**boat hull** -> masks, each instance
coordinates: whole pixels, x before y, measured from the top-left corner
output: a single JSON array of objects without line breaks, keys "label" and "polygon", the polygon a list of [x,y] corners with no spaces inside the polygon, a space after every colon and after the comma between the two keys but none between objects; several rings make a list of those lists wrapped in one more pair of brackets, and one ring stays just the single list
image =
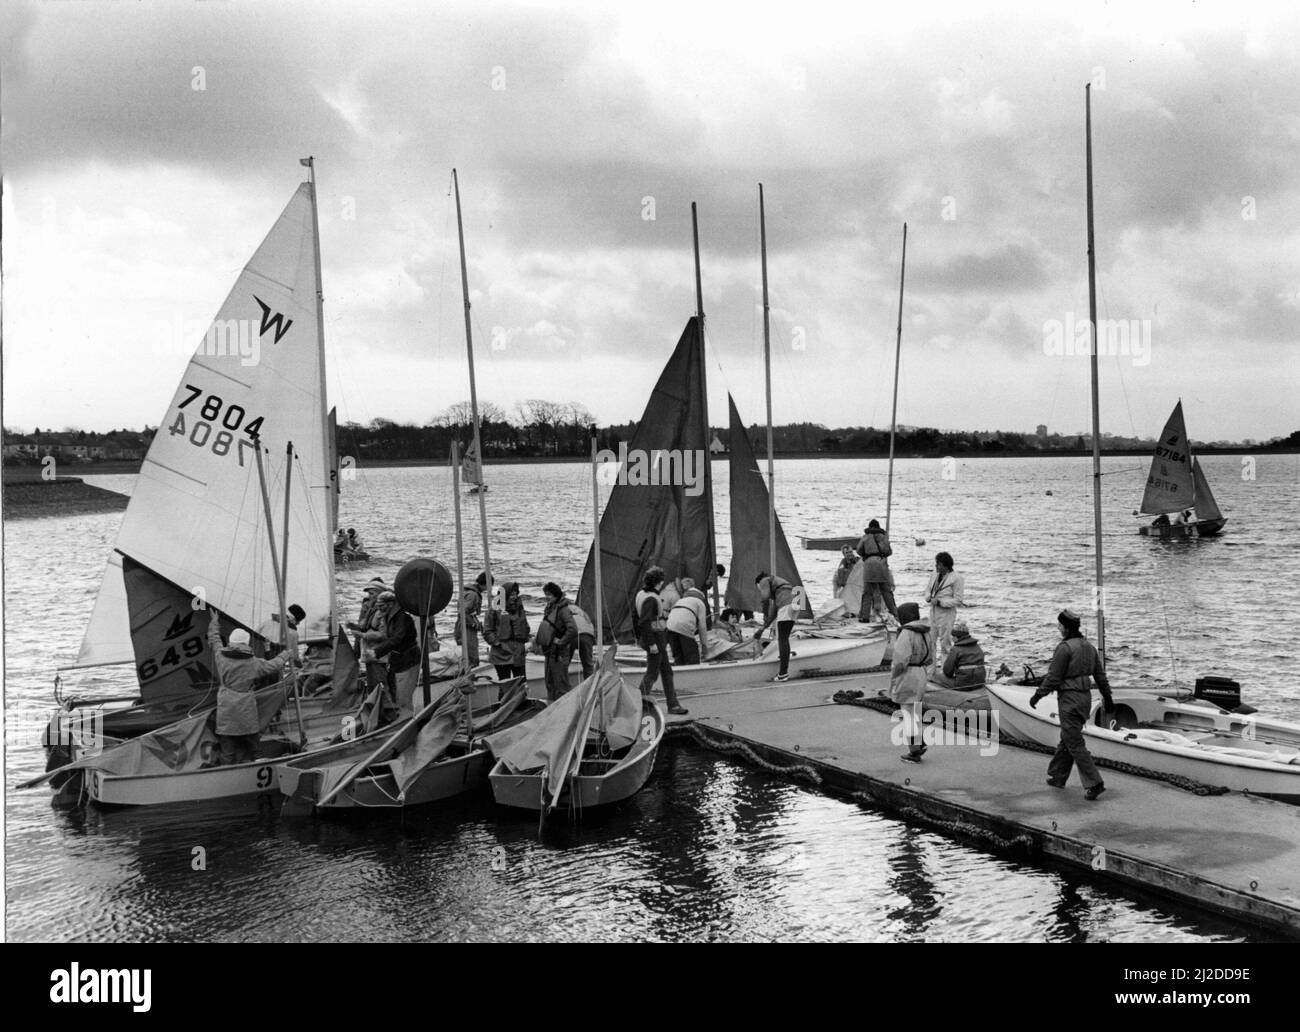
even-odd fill
[{"label": "boat hull", "polygon": [[[643,712],[652,722],[625,756],[616,761],[583,761],[579,773],[570,778],[556,805],[561,808],[586,809],[621,802],[636,794],[651,776],[664,733],[666,721],[663,711],[649,700],[643,700]],[[504,806],[535,811],[542,809],[544,778],[541,773],[514,773],[507,771],[502,760],[492,768],[488,777],[495,801]],[[593,770],[598,763],[607,764],[603,770]]]},{"label": "boat hull", "polygon": [[801,545],[804,549],[813,550],[839,551],[844,547],[855,548],[862,535],[852,535],[852,536],[812,538],[800,536]]},{"label": "boat hull", "polygon": [[[1218,786],[1300,804],[1300,725],[1227,712],[1210,705],[1181,702],[1149,692],[1117,690],[1112,693],[1118,710],[1107,719],[1100,699],[1096,697],[1084,733],[1089,752],[1096,756]],[[1059,743],[1060,728],[1054,694],[1040,700],[1036,709],[1027,705],[1034,689],[1006,683],[987,686],[1002,729],[1013,735],[1053,748]],[[1267,757],[1293,757],[1293,763]],[[1114,728],[1102,725],[1117,722]]]},{"label": "boat hull", "polygon": [[1210,537],[1218,534],[1227,522],[1225,517],[1224,519],[1197,521],[1186,524],[1173,524],[1165,526],[1144,525],[1139,527],[1139,535],[1166,540],[1182,540],[1200,537]]},{"label": "boat hull", "polygon": [[[324,806],[318,804],[327,771],[319,766],[305,766],[305,762],[283,765],[277,769],[277,787],[288,800],[305,801],[318,811],[327,812],[360,809],[393,809],[437,802],[483,788],[493,761],[486,748],[478,747],[469,752],[431,764],[407,789],[405,796],[400,798],[397,783],[391,772],[357,778]],[[358,754],[352,763],[365,758]]]}]

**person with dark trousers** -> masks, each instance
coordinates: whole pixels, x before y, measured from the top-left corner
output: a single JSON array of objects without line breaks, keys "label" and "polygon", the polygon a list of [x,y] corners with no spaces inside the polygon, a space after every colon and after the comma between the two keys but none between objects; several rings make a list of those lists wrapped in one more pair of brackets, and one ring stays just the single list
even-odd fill
[{"label": "person with dark trousers", "polygon": [[647,570],[644,576],[642,590],[638,592],[635,601],[635,614],[639,643],[646,653],[647,661],[646,672],[639,687],[643,697],[650,697],[656,679],[662,679],[669,714],[685,715],[689,712],[680,705],[675,690],[666,634],[666,618],[659,592],[667,579],[663,568],[655,566]]},{"label": "person with dark trousers", "polygon": [[1060,741],[1049,765],[1047,784],[1056,788],[1064,788],[1073,766],[1077,764],[1087,800],[1096,800],[1106,788],[1086,745],[1082,730],[1091,711],[1090,678],[1101,694],[1107,711],[1114,708],[1112,693],[1102,660],[1097,650],[1080,632],[1080,617],[1067,608],[1057,616],[1062,640],[1057,646],[1047,676],[1030,698],[1030,706],[1035,707],[1040,700],[1053,692],[1058,696],[1057,708],[1061,730]]},{"label": "person with dark trousers", "polygon": [[489,660],[495,667],[499,681],[526,675],[526,653],[531,631],[521,600],[519,585],[515,582],[506,582],[503,586],[505,605],[504,613],[491,606],[486,615],[484,626],[484,637],[490,646]]},{"label": "person with dark trousers", "polygon": [[774,683],[788,681],[788,670],[790,655],[790,637],[797,615],[794,603],[793,584],[778,576],[761,571],[754,580],[758,586],[759,598],[764,614],[764,623],[755,634],[755,640],[759,639],[770,625],[776,623],[780,662],[778,674],[773,678]]},{"label": "person with dark trousers", "polygon": [[865,563],[863,591],[859,619],[866,623],[872,619],[873,611],[886,610],[898,620],[898,614],[888,562],[892,549],[887,532],[880,527],[878,520],[871,519],[856,547],[856,551]]},{"label": "person with dark trousers", "polygon": [[579,632],[568,601],[562,589],[555,582],[548,582],[543,588],[546,604],[542,621],[535,639],[535,646],[545,658],[545,679],[548,701],[554,702],[571,689],[568,667],[578,642]]}]

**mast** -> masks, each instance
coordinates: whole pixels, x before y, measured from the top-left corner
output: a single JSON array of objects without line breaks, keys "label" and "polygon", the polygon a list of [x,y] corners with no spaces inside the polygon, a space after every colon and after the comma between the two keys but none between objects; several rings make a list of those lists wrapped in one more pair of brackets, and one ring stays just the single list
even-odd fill
[{"label": "mast", "polygon": [[759,187],[760,213],[760,240],[762,287],[766,406],[766,424],[769,510],[768,515],[769,570],[774,577],[776,573],[776,526],[774,480],[772,398],[770,358],[770,310],[768,288],[764,198],[763,187],[760,182]]},{"label": "mast", "polygon": [[[457,559],[457,580],[463,591],[464,577],[463,544],[460,492],[460,457],[458,443],[453,439],[451,447],[451,459],[453,486],[453,502],[455,518],[456,551]],[[467,623],[464,607],[458,602],[458,620],[461,633],[460,668],[462,675],[469,677]],[[472,748],[473,724],[472,693],[466,693],[465,699],[467,710],[467,734]],[[426,646],[422,640],[421,648],[425,650]]]},{"label": "mast", "polygon": [[896,356],[891,423],[885,531],[889,531],[892,506],[892,482],[895,452],[896,421],[899,375],[901,360],[901,337],[907,230],[907,224],[904,223],[903,232],[902,259],[900,269],[900,283],[896,345]]},{"label": "mast", "polygon": [[691,206],[698,327],[700,335],[699,362],[698,372],[703,403],[701,415],[704,447],[703,463],[709,514],[709,555],[710,569],[704,572],[706,581],[711,579],[713,584],[713,608],[715,613],[720,612],[718,579],[716,575],[716,535],[714,523],[710,440],[709,435],[708,402],[704,332],[705,318],[703,306],[700,253],[696,202],[692,202]]},{"label": "mast", "polygon": [[1090,356],[1091,378],[1093,478],[1096,597],[1097,646],[1104,664],[1105,658],[1105,642],[1101,495],[1098,364],[1096,322],[1095,260],[1090,88],[1090,83],[1085,85],[1085,106],[1087,217],[1087,243],[1091,352]]},{"label": "mast", "polygon": [[[332,470],[328,465],[332,460],[333,447],[327,398],[323,309],[323,286],[317,194],[314,173],[314,157],[310,156],[299,161],[308,168],[312,216],[314,263],[315,267],[318,350],[317,350],[322,439],[325,443],[323,459],[328,466],[322,471],[326,488],[326,517],[328,532],[325,551],[327,556],[329,583],[333,583],[335,574],[333,545],[337,530],[337,512],[329,493],[337,491],[339,485],[335,481],[337,466]],[[333,604],[326,615],[328,632],[332,641],[335,626]]]},{"label": "mast", "polygon": [[[469,296],[465,248],[457,172],[452,169],[456,205],[467,353],[470,385],[474,448],[480,464],[480,480],[483,461],[483,452],[480,436],[480,423],[478,411],[471,320],[471,304]],[[494,584],[491,568],[486,511],[485,492],[481,486],[478,492],[484,566],[487,577],[488,606],[491,607]],[[459,484],[459,465],[455,476]],[[462,578],[460,590],[464,591],[464,582]]]},{"label": "mast", "polygon": [[603,653],[603,591],[601,571],[601,556],[598,477],[597,472],[597,438],[593,435],[591,445],[591,468],[594,536],[595,578],[595,623],[597,654],[595,658],[598,663]]},{"label": "mast", "polygon": [[284,606],[287,601],[287,581],[289,561],[289,531],[291,500],[290,492],[293,455],[293,442],[286,442],[286,468],[284,514],[280,583],[281,587],[281,614],[280,643],[282,648],[287,648],[288,641],[286,615]]},{"label": "mast", "polygon": [[[262,455],[262,446],[260,438],[254,438],[256,463],[271,554],[271,559],[277,594],[280,618],[281,643],[287,650],[287,617],[284,582],[280,579],[280,569],[277,553],[271,507]],[[295,683],[292,687],[292,691],[302,748],[306,746],[306,739],[300,705]],[[291,657],[288,669],[290,677],[294,676],[294,661],[297,657]]]}]

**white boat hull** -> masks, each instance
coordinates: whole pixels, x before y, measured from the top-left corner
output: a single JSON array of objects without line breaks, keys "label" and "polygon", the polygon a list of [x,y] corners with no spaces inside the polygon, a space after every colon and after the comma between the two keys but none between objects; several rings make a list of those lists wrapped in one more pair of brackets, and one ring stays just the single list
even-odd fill
[{"label": "white boat hull", "polygon": [[[1112,694],[1118,710],[1107,720],[1100,697],[1094,696],[1090,718],[1084,729],[1086,745],[1092,755],[1206,783],[1300,804],[1300,724],[1229,713],[1211,705],[1180,701],[1148,692],[1116,689]],[[1034,688],[996,682],[986,688],[999,715],[999,726],[1010,734],[1054,748],[1059,742],[1060,728],[1055,694],[1042,698],[1035,709],[1027,705]],[[1100,726],[1117,720],[1119,727]]]}]

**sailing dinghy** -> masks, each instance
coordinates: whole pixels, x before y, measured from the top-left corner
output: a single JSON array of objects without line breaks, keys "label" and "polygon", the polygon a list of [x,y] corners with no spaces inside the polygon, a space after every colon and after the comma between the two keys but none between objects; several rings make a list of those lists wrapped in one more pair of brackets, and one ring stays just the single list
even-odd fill
[{"label": "sailing dinghy", "polygon": [[[1196,536],[1209,537],[1218,534],[1227,522],[1217,505],[1198,459],[1192,456],[1180,399],[1164,428],[1156,446],[1140,511],[1144,514],[1158,516],[1156,521],[1139,527],[1139,534],[1166,539],[1184,539]],[[1189,510],[1194,510],[1195,518],[1186,521],[1182,515]]]},{"label": "sailing dinghy", "polygon": [[[147,453],[107,565],[74,669],[133,663],[140,696],[80,700],[55,693],[59,703],[45,734],[52,768],[74,757],[83,727],[111,740],[157,729],[215,702],[215,666],[205,637],[210,620],[218,619],[223,636],[237,626],[255,633],[275,610],[280,593],[332,630],[334,623],[334,558],[331,544],[336,528],[337,477],[326,404],[314,174],[301,184],[238,278],[186,368]],[[283,548],[275,560],[269,552],[270,508],[258,485],[257,460],[263,460],[274,488],[284,499]]]}]

